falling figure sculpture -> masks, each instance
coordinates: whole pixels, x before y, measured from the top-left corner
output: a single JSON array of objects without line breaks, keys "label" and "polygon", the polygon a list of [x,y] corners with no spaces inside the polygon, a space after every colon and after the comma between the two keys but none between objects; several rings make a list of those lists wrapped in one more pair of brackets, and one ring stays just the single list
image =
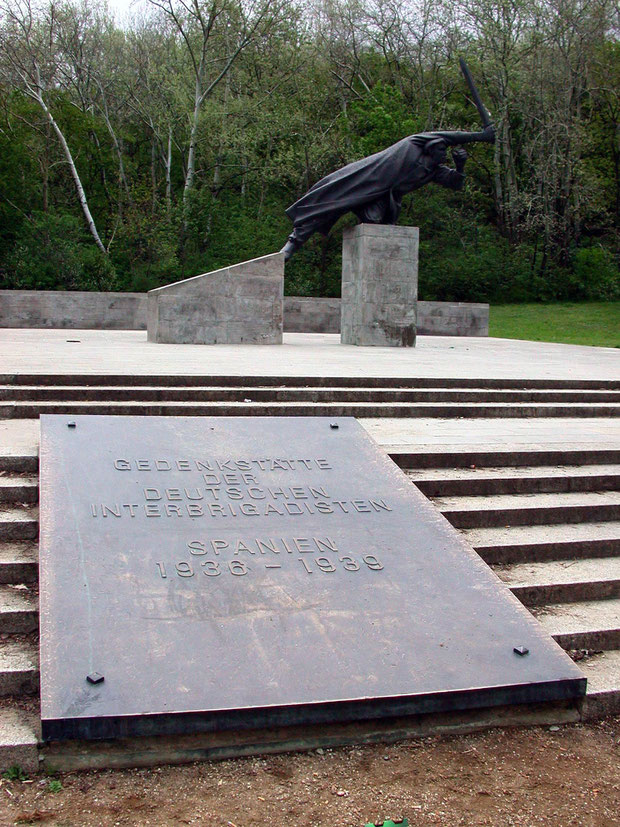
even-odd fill
[{"label": "falling figure sculpture", "polygon": [[[285,212],[295,225],[282,251],[287,261],[315,232],[327,234],[335,222],[350,210],[364,223],[395,224],[399,216],[403,196],[431,182],[455,190],[462,188],[467,154],[461,145],[474,142],[495,142],[495,131],[488,112],[482,104],[466,64],[461,60],[462,69],[483,122],[484,129],[480,132],[447,131],[422,133],[407,137],[382,151],[347,165],[320,180]],[[452,147],[452,155],[455,165],[454,169],[445,165],[447,146]]]}]

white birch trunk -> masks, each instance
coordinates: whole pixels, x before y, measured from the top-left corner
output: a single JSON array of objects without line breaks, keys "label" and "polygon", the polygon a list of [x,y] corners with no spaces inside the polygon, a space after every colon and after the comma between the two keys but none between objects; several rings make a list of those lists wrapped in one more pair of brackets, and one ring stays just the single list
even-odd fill
[{"label": "white birch trunk", "polygon": [[83,187],[70,149],[62,131],[56,122],[51,112],[47,106],[41,95],[37,95],[36,100],[44,111],[50,124],[55,131],[64,153],[72,175],[80,204],[89,230],[95,242],[103,254],[107,256],[107,251],[100,238],[93,218],[89,208],[85,192]]},{"label": "white birch trunk", "polygon": [[195,101],[190,132],[190,137],[187,160],[187,169],[183,197],[183,204],[186,208],[189,195],[191,191],[195,172],[196,150],[196,142],[200,112],[202,101],[202,86],[199,72],[196,77],[195,90]]},{"label": "white birch trunk", "polygon": [[169,127],[168,136],[167,153],[165,166],[166,174],[166,204],[168,215],[171,211],[172,199],[171,176],[172,150],[172,127]]}]

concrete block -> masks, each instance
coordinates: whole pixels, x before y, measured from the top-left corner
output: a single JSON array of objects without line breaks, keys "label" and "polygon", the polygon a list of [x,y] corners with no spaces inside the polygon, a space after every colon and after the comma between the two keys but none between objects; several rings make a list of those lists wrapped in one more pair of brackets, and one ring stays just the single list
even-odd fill
[{"label": "concrete block", "polygon": [[149,342],[207,344],[282,344],[284,258],[281,253],[276,253],[188,279],[150,291],[148,297],[147,337]]},{"label": "concrete block", "polygon": [[39,768],[38,737],[38,726],[35,716],[16,708],[4,707],[0,709],[0,772],[15,766],[19,767],[25,772],[30,774],[37,772]]},{"label": "concrete block", "polygon": [[367,346],[415,347],[419,228],[368,224],[361,224],[343,231],[343,271],[341,318],[341,340],[343,344]]}]

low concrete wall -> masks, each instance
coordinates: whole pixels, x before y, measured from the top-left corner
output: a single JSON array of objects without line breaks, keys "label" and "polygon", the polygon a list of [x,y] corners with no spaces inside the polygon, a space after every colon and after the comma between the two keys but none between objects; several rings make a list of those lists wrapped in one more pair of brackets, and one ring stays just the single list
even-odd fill
[{"label": "low concrete wall", "polygon": [[0,327],[7,328],[128,329],[146,329],[147,315],[147,296],[142,293],[130,293],[62,291],[22,291],[1,290],[0,295]]},{"label": "low concrete wall", "polygon": [[419,301],[417,316],[417,335],[477,336],[488,336],[489,320],[489,305],[485,303],[435,302]]},{"label": "low concrete wall", "polygon": [[[147,294],[46,291],[22,291],[0,290],[0,328],[147,329]],[[472,303],[428,302],[419,301],[418,306],[417,335],[488,336],[489,305]],[[340,332],[340,298],[324,298],[284,297],[284,330],[288,332],[313,332],[336,333]]]},{"label": "low concrete wall", "polygon": [[337,298],[291,297],[284,296],[284,330],[289,332],[340,333],[341,300]]}]

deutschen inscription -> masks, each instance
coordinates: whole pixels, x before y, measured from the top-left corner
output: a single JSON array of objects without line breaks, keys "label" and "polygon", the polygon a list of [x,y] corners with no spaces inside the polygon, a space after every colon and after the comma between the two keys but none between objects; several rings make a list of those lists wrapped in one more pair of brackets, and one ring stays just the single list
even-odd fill
[{"label": "deutschen inscription", "polygon": [[[262,418],[70,417],[43,415],[41,453],[41,665],[43,734],[45,738],[102,737],[202,731],[361,719],[503,703],[577,697],[585,689],[579,671],[515,601],[456,532],[352,419]],[[514,646],[528,646],[528,657],[516,658]],[[95,684],[86,677],[96,673],[106,678]]]}]

